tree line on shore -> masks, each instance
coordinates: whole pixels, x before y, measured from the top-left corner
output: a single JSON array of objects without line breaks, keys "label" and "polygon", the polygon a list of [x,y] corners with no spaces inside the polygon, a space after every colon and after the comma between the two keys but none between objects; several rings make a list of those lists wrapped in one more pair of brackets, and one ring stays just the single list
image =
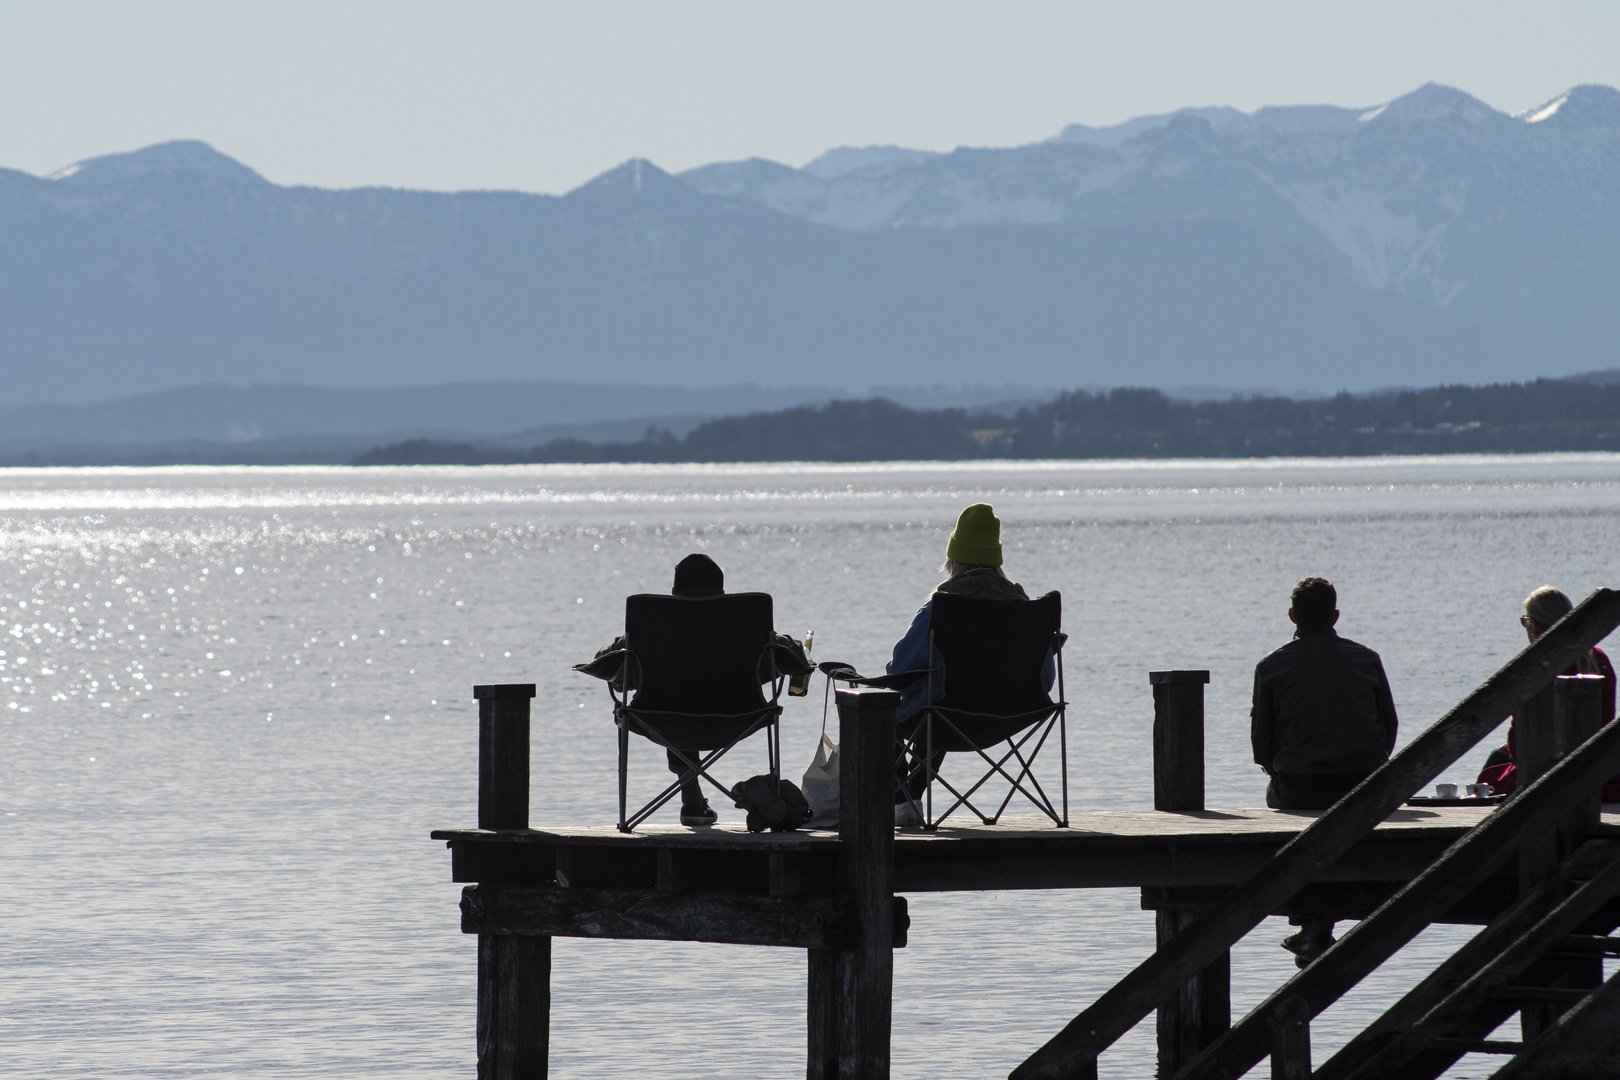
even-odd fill
[{"label": "tree line on shore", "polygon": [[936,460],[999,458],[1094,458],[1249,457],[1620,450],[1620,383],[1538,378],[1535,382],[1434,388],[1300,400],[1278,396],[1254,396],[1208,401],[1180,401],[1154,389],[1123,388],[1099,392],[1073,391],[1007,416],[958,408],[912,409],[887,399],[848,400],[710,420],[681,437],[651,428],[639,441],[600,444],[562,438],[527,450],[420,439],[379,446],[355,458],[353,464],[450,464]]}]

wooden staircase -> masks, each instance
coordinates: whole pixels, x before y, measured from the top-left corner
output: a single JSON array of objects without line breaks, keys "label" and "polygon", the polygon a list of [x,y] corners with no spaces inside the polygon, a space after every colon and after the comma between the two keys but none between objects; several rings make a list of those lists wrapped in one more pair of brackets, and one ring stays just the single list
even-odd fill
[{"label": "wooden staircase", "polygon": [[[1099,1055],[1162,1003],[1171,1003],[1239,940],[1511,714],[1524,716],[1519,745],[1521,789],[1324,953],[1228,1030],[1208,1033],[1190,1060],[1168,1059],[1161,1039],[1161,1077],[1177,1080],[1236,1080],[1269,1055],[1273,1080],[1436,1078],[1467,1052],[1500,1053],[1508,1057],[1497,1078],[1620,1078],[1620,977],[1602,980],[1602,958],[1616,953],[1620,920],[1620,840],[1597,837],[1599,787],[1620,769],[1620,722],[1602,723],[1594,677],[1557,675],[1620,624],[1620,592],[1597,591],[1315,822],[1244,883],[1226,892],[1012,1073],[1012,1080],[1094,1079]],[[1310,1053],[1310,1022],[1513,859],[1518,861],[1520,898],[1314,1073]],[[1492,1041],[1488,1037],[1517,1011],[1521,1016],[1522,1039]]]},{"label": "wooden staircase", "polygon": [[[1583,844],[1538,887],[1484,929],[1310,1076],[1325,1080],[1438,1077],[1467,1052],[1511,1054],[1509,1076],[1572,1076],[1565,1064],[1549,1072],[1550,1060],[1566,1058],[1570,1049],[1593,1057],[1595,1031],[1607,1030],[1620,1037],[1620,975],[1604,984],[1600,960],[1620,947],[1620,939],[1578,933],[1620,892],[1620,843],[1594,839]],[[1535,1035],[1515,1043],[1486,1038],[1515,1012],[1520,1012]],[[1612,1079],[1616,1073],[1611,1059],[1606,1072],[1591,1073]],[[1613,1055],[1614,1046],[1596,1056]]]}]

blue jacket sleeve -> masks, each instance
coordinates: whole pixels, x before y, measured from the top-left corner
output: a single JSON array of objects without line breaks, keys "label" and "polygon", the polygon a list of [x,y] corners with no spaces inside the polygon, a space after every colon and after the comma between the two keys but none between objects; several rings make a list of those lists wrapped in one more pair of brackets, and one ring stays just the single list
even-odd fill
[{"label": "blue jacket sleeve", "polygon": [[[928,631],[931,600],[920,607],[907,631],[894,647],[892,657],[886,666],[886,673],[891,674],[925,669],[931,666]],[[896,714],[900,719],[910,715],[926,702],[928,680],[902,691]]]},{"label": "blue jacket sleeve", "polygon": [[886,673],[892,674],[929,668],[928,643],[928,624],[931,605],[930,600],[920,607],[907,631],[894,647],[891,659],[886,666]]}]

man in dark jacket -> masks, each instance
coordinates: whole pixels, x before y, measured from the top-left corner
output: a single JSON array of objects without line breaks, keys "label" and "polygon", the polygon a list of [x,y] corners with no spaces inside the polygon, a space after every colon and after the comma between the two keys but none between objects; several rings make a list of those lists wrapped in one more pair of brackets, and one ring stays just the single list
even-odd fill
[{"label": "man in dark jacket", "polygon": [[1387,678],[1377,652],[1337,635],[1333,628],[1338,618],[1334,585],[1322,578],[1309,576],[1294,586],[1288,615],[1297,628],[1294,639],[1264,658],[1256,667],[1251,718],[1251,734],[1254,759],[1268,775],[1267,806],[1279,809],[1326,809],[1387,760],[1396,741],[1397,718]]},{"label": "man in dark jacket", "polygon": [[[1387,760],[1396,743],[1397,717],[1386,675],[1377,652],[1337,635],[1333,628],[1339,616],[1334,585],[1320,577],[1306,577],[1293,588],[1288,616],[1297,628],[1294,639],[1262,659],[1256,668],[1251,716],[1251,736],[1254,759],[1268,775],[1267,806],[1277,809],[1326,809]],[[1302,968],[1332,944],[1332,922],[1301,913],[1291,920],[1303,929],[1283,942]]]}]

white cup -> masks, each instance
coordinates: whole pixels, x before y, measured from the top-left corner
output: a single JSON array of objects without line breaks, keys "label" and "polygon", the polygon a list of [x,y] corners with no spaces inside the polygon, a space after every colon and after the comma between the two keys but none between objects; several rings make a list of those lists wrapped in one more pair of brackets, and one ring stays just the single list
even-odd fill
[{"label": "white cup", "polygon": [[1489,797],[1494,794],[1494,790],[1490,784],[1482,783],[1473,783],[1465,785],[1465,789],[1468,796],[1479,798]]},{"label": "white cup", "polygon": [[1455,783],[1438,783],[1435,785],[1436,797],[1443,799],[1453,799],[1457,797],[1458,793],[1458,785]]}]

